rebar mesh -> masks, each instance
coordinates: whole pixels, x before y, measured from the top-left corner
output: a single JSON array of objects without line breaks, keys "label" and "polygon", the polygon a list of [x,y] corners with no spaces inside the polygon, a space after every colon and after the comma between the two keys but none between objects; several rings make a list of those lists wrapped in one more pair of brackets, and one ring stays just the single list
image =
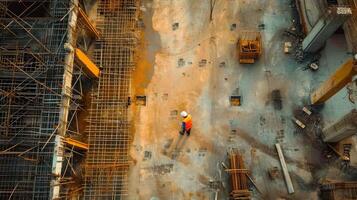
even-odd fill
[{"label": "rebar mesh", "polygon": [[85,182],[84,195],[85,199],[120,199],[127,194],[127,176],[129,161],[129,148],[131,137],[129,130],[128,111],[128,102],[131,73],[134,66],[134,54],[137,44],[136,29],[137,31],[136,23],[138,8],[137,1],[133,0],[112,1],[108,0],[103,0],[98,2],[97,19],[97,27],[101,32],[101,38],[96,44],[95,58],[97,65],[102,67],[101,76],[100,74],[98,86],[92,95],[92,102],[89,117],[88,137],[89,149],[87,153],[85,173]]}]

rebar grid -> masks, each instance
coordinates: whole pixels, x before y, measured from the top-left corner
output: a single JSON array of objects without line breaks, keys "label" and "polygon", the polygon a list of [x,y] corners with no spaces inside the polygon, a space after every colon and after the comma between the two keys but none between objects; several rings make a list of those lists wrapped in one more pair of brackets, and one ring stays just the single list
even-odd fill
[{"label": "rebar grid", "polygon": [[229,155],[230,165],[229,173],[231,174],[232,188],[230,195],[232,200],[245,199],[251,199],[251,194],[249,190],[248,183],[247,172],[248,172],[245,168],[243,158],[237,151],[232,150]]},{"label": "rebar grid", "polygon": [[342,182],[329,181],[322,183],[320,186],[320,193],[321,191],[320,197],[323,199],[330,200],[349,199],[356,199],[357,197],[357,182]]},{"label": "rebar grid", "polygon": [[102,67],[101,76],[100,74],[98,86],[92,94],[92,102],[89,116],[88,136],[89,149],[87,153],[85,173],[85,182],[84,195],[85,199],[120,199],[127,194],[127,177],[129,162],[129,149],[131,138],[129,130],[128,111],[128,100],[131,75],[134,65],[134,55],[137,42],[136,32],[137,28],[138,1],[134,0],[127,0],[117,1],[103,0],[98,2],[97,19],[97,27],[101,32],[101,38],[96,44],[95,58],[97,65]]},{"label": "rebar grid", "polygon": [[51,182],[53,178],[52,171],[52,161],[54,152],[54,143],[53,136],[56,132],[59,122],[61,95],[61,87],[63,76],[63,60],[66,53],[63,47],[67,29],[67,14],[69,10],[69,0],[44,0],[38,4],[48,3],[47,11],[51,20],[45,20],[29,18],[22,14],[16,14],[8,8],[9,2],[0,2],[1,17],[0,52],[0,177],[0,199],[50,199]]}]

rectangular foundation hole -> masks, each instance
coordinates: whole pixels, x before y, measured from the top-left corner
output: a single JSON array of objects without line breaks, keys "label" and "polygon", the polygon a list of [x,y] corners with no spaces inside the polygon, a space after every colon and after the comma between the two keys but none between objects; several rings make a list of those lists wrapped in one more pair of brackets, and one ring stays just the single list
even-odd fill
[{"label": "rectangular foundation hole", "polygon": [[178,110],[172,110],[170,111],[170,115],[169,119],[172,120],[176,120],[178,116]]},{"label": "rectangular foundation hole", "polygon": [[233,106],[241,106],[241,96],[237,96],[233,95],[234,96],[230,96],[230,105]]},{"label": "rectangular foundation hole", "polygon": [[178,114],[178,110],[172,110],[170,113],[170,114],[172,117],[176,117]]},{"label": "rectangular foundation hole", "polygon": [[283,109],[282,108],[282,99],[280,90],[276,89],[272,91],[271,96],[273,103],[274,109],[279,110]]},{"label": "rectangular foundation hole", "polygon": [[184,59],[182,58],[181,57],[178,61],[178,67],[182,67],[186,65],[184,64],[186,64]]},{"label": "rectangular foundation hole", "polygon": [[136,97],[135,101],[136,105],[146,106],[146,96],[136,96]]},{"label": "rectangular foundation hole", "polygon": [[206,59],[202,59],[199,63],[199,67],[203,67],[206,66],[207,62],[207,60]]}]

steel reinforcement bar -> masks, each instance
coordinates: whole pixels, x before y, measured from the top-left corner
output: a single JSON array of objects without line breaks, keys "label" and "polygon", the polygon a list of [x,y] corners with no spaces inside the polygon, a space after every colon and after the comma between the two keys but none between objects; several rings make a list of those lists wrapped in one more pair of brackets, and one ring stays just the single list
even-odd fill
[{"label": "steel reinforcement bar", "polygon": [[128,118],[128,101],[131,77],[131,73],[134,67],[134,55],[138,40],[136,35],[137,27],[138,1],[132,0],[123,0],[119,1],[105,0],[98,1],[97,20],[97,27],[101,33],[101,38],[96,42],[95,59],[96,64],[101,67],[101,71],[97,88],[92,93],[92,97],[91,106],[88,119],[89,125],[87,128],[89,149],[88,149],[85,167],[85,176],[84,199],[120,199],[127,194],[127,176],[129,164],[129,149],[131,141],[131,135],[129,131],[130,126]]}]

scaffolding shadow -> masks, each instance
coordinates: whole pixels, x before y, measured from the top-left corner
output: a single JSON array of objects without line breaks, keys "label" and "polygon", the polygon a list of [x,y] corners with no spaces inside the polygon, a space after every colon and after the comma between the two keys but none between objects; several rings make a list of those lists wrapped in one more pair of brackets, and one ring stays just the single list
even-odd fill
[{"label": "scaffolding shadow", "polygon": [[182,150],[187,141],[188,137],[189,136],[183,135],[180,134],[175,144],[170,152],[170,154],[172,159],[175,160],[179,157],[182,152]]}]

